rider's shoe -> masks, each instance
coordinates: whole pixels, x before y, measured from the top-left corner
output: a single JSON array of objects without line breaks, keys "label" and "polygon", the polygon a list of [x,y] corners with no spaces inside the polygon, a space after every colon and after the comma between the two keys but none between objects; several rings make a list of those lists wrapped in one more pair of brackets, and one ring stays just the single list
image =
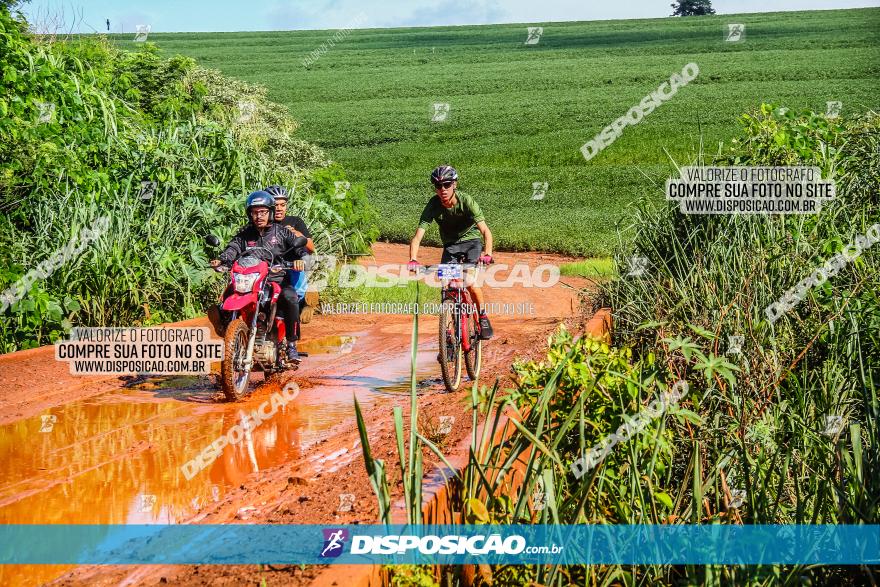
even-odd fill
[{"label": "rider's shoe", "polygon": [[296,343],[297,342],[293,341],[288,344],[287,353],[287,357],[290,362],[297,364],[301,363],[301,358],[299,353],[297,349]]},{"label": "rider's shoe", "polygon": [[308,324],[312,319],[315,309],[318,305],[318,292],[312,291],[307,291],[300,305],[300,322],[303,324]]},{"label": "rider's shoe", "polygon": [[314,307],[308,304],[303,301],[300,305],[300,320],[301,324],[306,324],[310,323],[313,317],[314,313]]},{"label": "rider's shoe", "polygon": [[225,333],[226,324],[220,309],[217,305],[211,305],[207,311],[207,316],[216,333],[219,337],[223,337]]},{"label": "rider's shoe", "polygon": [[483,340],[488,340],[492,338],[494,333],[491,325],[487,315],[485,312],[481,313],[479,318],[480,328],[480,338]]}]

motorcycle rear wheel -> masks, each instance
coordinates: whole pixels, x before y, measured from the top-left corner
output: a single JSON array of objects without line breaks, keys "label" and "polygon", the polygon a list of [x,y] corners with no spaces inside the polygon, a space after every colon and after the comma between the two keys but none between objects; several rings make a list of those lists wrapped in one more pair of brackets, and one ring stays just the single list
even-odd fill
[{"label": "motorcycle rear wheel", "polygon": [[237,318],[227,326],[224,341],[225,345],[224,356],[221,367],[221,386],[228,401],[236,401],[244,397],[248,388],[250,369],[237,368],[244,362],[248,344],[248,327],[242,319]]}]

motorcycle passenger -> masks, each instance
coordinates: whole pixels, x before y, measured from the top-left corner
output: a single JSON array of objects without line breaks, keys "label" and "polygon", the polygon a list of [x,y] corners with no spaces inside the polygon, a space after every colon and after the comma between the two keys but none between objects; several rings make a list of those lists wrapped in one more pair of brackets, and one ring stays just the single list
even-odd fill
[{"label": "motorcycle passenger", "polygon": [[[303,219],[294,215],[287,215],[287,208],[289,197],[286,189],[282,186],[274,185],[265,187],[265,191],[273,196],[276,202],[275,221],[285,227],[297,237],[302,236],[308,239],[304,249],[309,254],[314,254],[315,248],[311,234]],[[285,287],[293,287],[297,294],[300,306],[300,319],[303,324],[309,323],[314,312],[314,308],[317,304],[315,292],[307,293],[307,276],[302,262],[295,261],[294,267],[288,271],[284,283]],[[296,257],[297,259],[307,257],[303,254]]]},{"label": "motorcycle passenger", "polygon": [[[246,209],[249,224],[232,238],[229,244],[217,259],[211,261],[210,265],[215,268],[223,265],[230,267],[243,251],[255,247],[262,247],[272,252],[278,260],[282,252],[293,248],[297,238],[293,233],[274,222],[276,204],[272,195],[264,191],[256,191],[247,196]],[[288,343],[287,354],[289,360],[296,363],[301,361],[296,344],[300,334],[299,317],[299,306],[296,294],[292,287],[283,287],[277,303],[279,309],[283,314]],[[283,274],[276,276],[270,273],[268,280],[279,281],[283,279]]]}]

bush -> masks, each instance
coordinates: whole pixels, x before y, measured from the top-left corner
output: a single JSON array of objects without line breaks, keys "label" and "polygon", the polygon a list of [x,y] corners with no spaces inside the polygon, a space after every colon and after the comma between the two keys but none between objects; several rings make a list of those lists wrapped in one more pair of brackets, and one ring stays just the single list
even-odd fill
[{"label": "bush", "polygon": [[[0,223],[0,289],[18,300],[0,315],[0,353],[45,344],[64,334],[72,325],[144,325],[192,317],[216,297],[221,279],[205,267],[209,256],[201,241],[208,232],[227,240],[245,221],[243,203],[246,193],[270,184],[288,185],[291,195],[290,210],[308,222],[321,253],[339,255],[363,251],[376,236],[375,215],[360,184],[351,187],[347,201],[334,198],[335,181],[346,180],[339,166],[331,166],[321,149],[292,137],[297,125],[284,108],[269,101],[263,88],[223,78],[219,73],[198,68],[192,60],[180,56],[164,59],[150,43],[137,53],[123,53],[100,39],[82,39],[64,43],[38,44],[24,32],[24,24],[0,9],[0,67],[4,82],[0,92]],[[42,260],[81,238],[82,230],[106,215],[110,226],[77,257],[69,259],[48,277],[35,280],[27,292],[9,289]],[[141,182],[157,182],[154,196],[141,198]]]},{"label": "bush", "polygon": [[[551,339],[546,360],[515,365],[517,388],[500,400],[493,389],[487,404],[496,410],[511,402],[517,408],[517,425],[504,443],[476,447],[464,476],[464,507],[470,520],[483,523],[726,524],[877,524],[880,505],[880,463],[877,392],[880,387],[880,249],[866,251],[772,325],[763,309],[880,219],[880,176],[876,154],[880,140],[880,117],[873,114],[839,123],[810,112],[780,114],[771,104],[744,118],[745,138],[720,158],[720,163],[750,165],[817,164],[838,186],[838,196],[814,216],[694,216],[679,214],[676,203],[652,207],[646,197],[635,213],[632,242],[616,251],[617,278],[602,286],[605,300],[614,310],[613,346],[560,331]],[[494,567],[493,577],[549,584],[815,584],[862,584],[864,569],[770,565],[746,567],[595,566]],[[593,469],[576,478],[570,467],[574,460],[602,441],[677,377],[688,381],[688,393],[636,436],[617,444]],[[642,277],[626,277],[627,260],[633,252],[649,258],[649,269]],[[509,490],[515,460],[527,464],[518,491]],[[728,354],[728,334],[746,338],[740,354]],[[547,496],[546,509],[533,507],[536,490]],[[497,438],[493,427],[483,438]]]}]

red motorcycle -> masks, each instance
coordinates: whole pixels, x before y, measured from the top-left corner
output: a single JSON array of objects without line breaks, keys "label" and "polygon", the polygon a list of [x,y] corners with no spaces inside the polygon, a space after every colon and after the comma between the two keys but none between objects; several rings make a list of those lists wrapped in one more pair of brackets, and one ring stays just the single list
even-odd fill
[{"label": "red motorcycle", "polygon": [[[230,268],[221,265],[215,269],[221,272],[230,272],[231,279],[220,305],[221,309],[230,313],[230,320],[224,331],[224,357],[221,364],[221,383],[224,394],[229,401],[241,399],[246,393],[251,371],[262,371],[266,380],[273,374],[298,368],[298,364],[288,361],[286,351],[287,346],[286,331],[283,319],[277,312],[277,302],[281,292],[280,278],[288,267],[284,262],[274,264],[275,256],[272,251],[263,247],[251,247],[241,253]],[[215,235],[209,235],[205,242],[216,247],[221,243]],[[299,236],[293,248],[305,246],[306,239]],[[300,352],[302,358],[308,354]],[[270,279],[270,275],[279,279]]]}]

